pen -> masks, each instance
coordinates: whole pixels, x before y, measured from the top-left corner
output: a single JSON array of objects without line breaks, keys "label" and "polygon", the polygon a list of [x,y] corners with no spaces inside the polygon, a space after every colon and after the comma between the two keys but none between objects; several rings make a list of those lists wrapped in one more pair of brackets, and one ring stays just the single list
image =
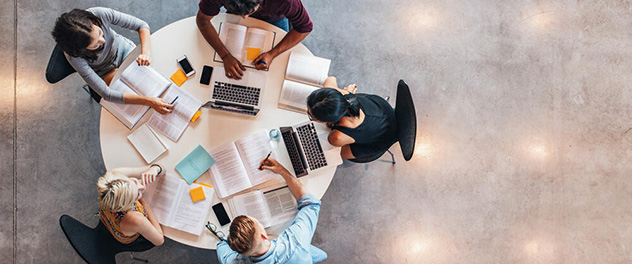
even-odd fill
[{"label": "pen", "polygon": [[268,65],[265,61],[260,60],[255,64],[261,64]]},{"label": "pen", "polygon": [[271,151],[270,151],[262,163],[259,167],[259,170],[261,170],[264,163],[265,164],[267,162],[271,154]]},{"label": "pen", "polygon": [[176,96],[170,104],[173,105],[179,97],[180,96]]}]

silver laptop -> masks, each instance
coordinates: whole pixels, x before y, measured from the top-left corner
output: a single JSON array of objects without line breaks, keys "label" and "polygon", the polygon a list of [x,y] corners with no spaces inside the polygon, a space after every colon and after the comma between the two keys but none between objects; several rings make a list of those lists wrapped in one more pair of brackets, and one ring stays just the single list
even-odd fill
[{"label": "silver laptop", "polygon": [[309,122],[289,127],[280,127],[280,132],[290,159],[296,177],[306,176],[310,173],[341,164],[342,160],[340,156],[340,150],[329,144],[327,140],[328,130],[320,128],[321,124],[317,124],[313,122]]},{"label": "silver laptop", "polygon": [[203,107],[224,111],[233,112],[248,115],[256,115],[260,109],[262,95],[266,81],[266,75],[262,72],[255,70],[249,70],[243,71],[244,74],[240,80],[230,79],[226,77],[224,67],[215,67],[211,81],[211,86],[209,100]]}]

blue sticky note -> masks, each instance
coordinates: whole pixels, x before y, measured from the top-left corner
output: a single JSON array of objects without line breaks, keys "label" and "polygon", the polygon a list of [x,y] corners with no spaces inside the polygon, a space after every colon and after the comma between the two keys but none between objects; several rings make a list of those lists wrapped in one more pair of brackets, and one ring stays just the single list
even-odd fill
[{"label": "blue sticky note", "polygon": [[202,175],[206,171],[216,162],[206,150],[200,145],[199,145],[181,161],[176,165],[176,169],[185,180],[186,182],[190,184]]}]

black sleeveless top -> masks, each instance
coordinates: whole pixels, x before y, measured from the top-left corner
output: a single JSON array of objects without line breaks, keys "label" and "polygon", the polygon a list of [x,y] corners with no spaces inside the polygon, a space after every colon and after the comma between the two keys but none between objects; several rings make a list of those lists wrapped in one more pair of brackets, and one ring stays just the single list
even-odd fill
[{"label": "black sleeveless top", "polygon": [[386,151],[397,139],[397,134],[396,119],[394,110],[388,102],[380,96],[368,94],[356,94],[355,97],[360,103],[360,107],[365,114],[365,118],[361,124],[355,128],[351,128],[340,126],[334,126],[333,128],[347,135],[356,141],[350,145],[354,156],[373,154],[374,153],[360,153],[354,150],[354,145],[363,145],[372,144],[371,152],[382,151]]}]

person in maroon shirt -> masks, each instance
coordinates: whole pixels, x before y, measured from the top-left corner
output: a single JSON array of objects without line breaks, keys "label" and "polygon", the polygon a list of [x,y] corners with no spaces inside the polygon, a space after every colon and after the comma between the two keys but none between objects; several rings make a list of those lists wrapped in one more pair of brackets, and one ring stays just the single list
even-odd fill
[{"label": "person in maroon shirt", "polygon": [[211,23],[210,20],[219,13],[222,6],[226,8],[228,13],[235,14],[245,17],[251,17],[263,20],[276,25],[288,31],[287,22],[283,25],[284,20],[290,22],[293,28],[286,35],[272,50],[261,54],[252,62],[257,70],[267,69],[275,57],[298,44],[313,30],[313,24],[300,0],[201,0],[199,4],[199,10],[197,14],[196,21],[198,28],[206,40],[213,48],[223,60],[226,74],[228,78],[240,79],[246,69],[228,50],[221,41],[217,32]]}]

